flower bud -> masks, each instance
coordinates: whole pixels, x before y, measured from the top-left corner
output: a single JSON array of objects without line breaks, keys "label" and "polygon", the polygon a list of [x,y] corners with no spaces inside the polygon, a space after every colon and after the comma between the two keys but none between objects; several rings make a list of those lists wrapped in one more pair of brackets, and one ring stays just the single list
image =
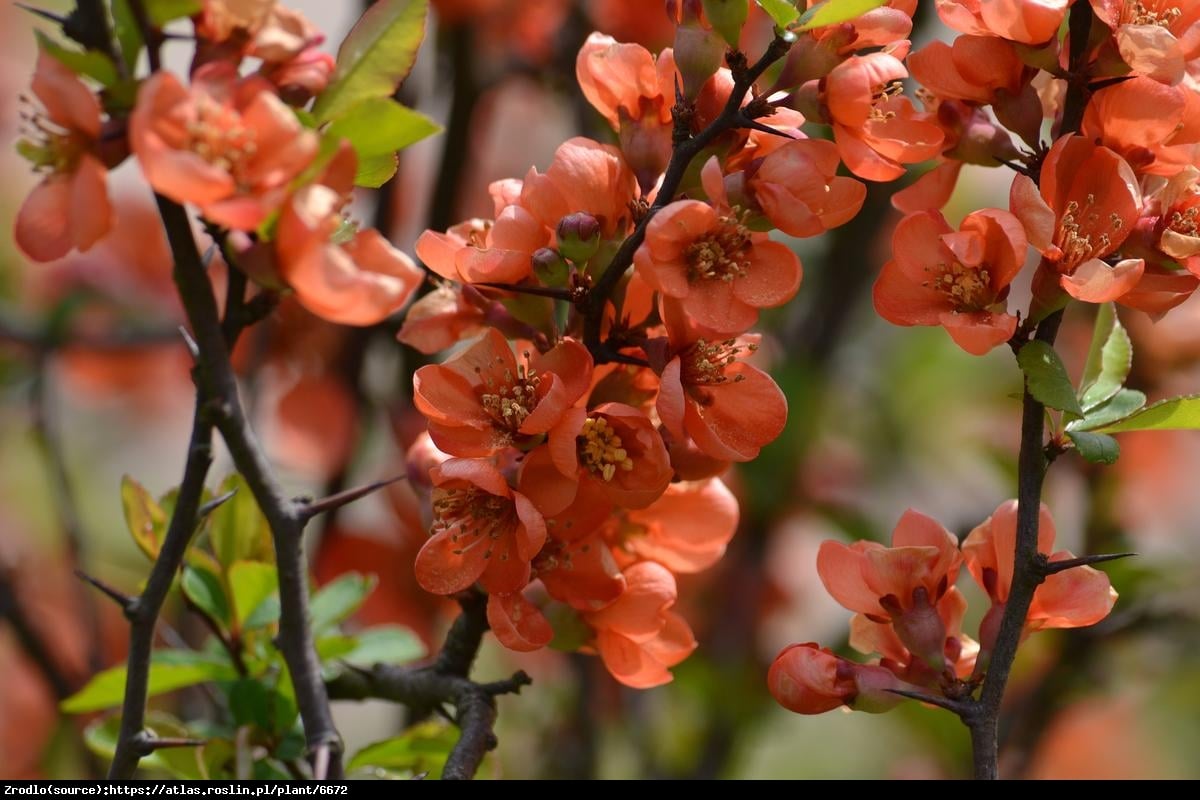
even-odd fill
[{"label": "flower bud", "polygon": [[277,86],[282,100],[294,106],[303,106],[314,96],[325,90],[335,67],[335,62],[332,56],[311,46],[285,62],[268,65],[264,68],[264,75]]},{"label": "flower bud", "polygon": [[673,52],[677,68],[682,78],[684,97],[690,101],[695,101],[706,81],[716,73],[722,62],[726,48],[725,44],[720,35],[701,26],[699,21],[680,24],[676,29]]},{"label": "flower bud", "polygon": [[946,631],[944,622],[931,602],[924,587],[917,587],[913,592],[913,606],[897,615],[893,614],[892,621],[893,627],[897,635],[906,648],[936,672],[941,672],[945,667],[945,647]]},{"label": "flower bud", "polygon": [[546,286],[562,286],[566,284],[569,272],[568,265],[559,252],[551,248],[542,247],[532,254],[532,265],[534,273],[540,282]]},{"label": "flower bud", "polygon": [[601,230],[598,220],[590,214],[582,212],[568,214],[560,220],[556,231],[560,253],[577,264],[583,264],[596,253],[599,247]]}]

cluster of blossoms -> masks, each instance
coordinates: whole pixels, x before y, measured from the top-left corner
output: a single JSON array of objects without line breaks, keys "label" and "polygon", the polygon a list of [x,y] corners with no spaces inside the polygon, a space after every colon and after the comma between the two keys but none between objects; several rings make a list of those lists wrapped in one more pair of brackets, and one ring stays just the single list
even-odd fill
[{"label": "cluster of blossoms", "polygon": [[[972,531],[961,544],[936,521],[911,509],[902,516],[892,534],[892,546],[861,540],[850,546],[827,540],[818,551],[817,570],[826,589],[839,604],[856,613],[850,624],[850,647],[861,653],[880,657],[872,664],[861,664],[839,656],[815,643],[793,644],[778,654],[768,673],[769,689],[780,704],[797,713],[818,714],[843,706],[871,712],[887,711],[903,699],[895,690],[959,699],[970,694],[985,674],[1012,585],[1017,524],[1017,503],[1009,500]],[[1090,626],[1107,616],[1118,597],[1105,574],[1086,565],[1050,575],[1036,591],[1021,635],[1041,630]],[[963,563],[992,603],[980,622],[977,641],[961,631],[968,602],[954,584]],[[1056,531],[1048,509],[1041,507],[1038,535],[1038,552],[1052,553],[1050,563],[1075,558],[1070,551],[1052,552]]]},{"label": "cluster of blossoms", "polygon": [[[561,144],[547,170],[492,183],[493,219],[473,219],[419,237],[416,254],[443,281],[410,309],[399,339],[430,354],[476,336],[444,363],[424,367],[415,374],[414,404],[428,418],[428,437],[410,453],[410,475],[431,491],[433,534],[416,559],[417,582],[432,593],[453,594],[477,584],[489,593],[488,620],[501,643],[518,651],[554,644],[596,651],[615,678],[629,686],[648,687],[671,680],[669,670],[697,646],[687,622],[674,611],[677,574],[702,570],[717,561],[737,526],[737,503],[719,477],[735,462],[750,461],[784,429],[788,404],[775,382],[753,363],[760,337],[749,332],[762,310],[780,306],[797,294],[803,271],[794,251],[768,234],[812,237],[850,220],[861,208],[867,187],[859,180],[837,174],[842,163],[867,179],[895,178],[905,164],[934,157],[942,148],[942,129],[898,94],[889,71],[886,92],[877,87],[878,61],[907,51],[913,3],[893,3],[859,18],[806,33],[763,91],[731,99],[747,61],[735,57],[718,69],[728,46],[698,1],[667,4],[677,25],[675,47],[658,52],[593,33],[577,56],[576,71],[582,93],[613,130],[616,146],[578,137]],[[801,106],[819,81],[816,112],[833,125],[836,141],[806,137]],[[614,268],[632,267],[604,300],[598,343],[588,337],[595,297]],[[679,143],[706,131],[707,146],[689,164],[675,164]],[[738,123],[713,125],[735,111]]]},{"label": "cluster of blossoms", "polygon": [[[292,289],[301,304],[319,316],[342,324],[373,325],[404,306],[423,279],[423,271],[375,230],[359,230],[346,216],[357,168],[357,155],[346,143],[305,125],[297,111],[327,86],[334,69],[333,57],[317,49],[324,37],[300,13],[268,1],[208,0],[193,21],[197,46],[187,81],[161,69],[137,85],[133,109],[122,109],[108,94],[108,116],[97,94],[51,50],[40,51],[31,90],[42,108],[28,115],[30,133],[19,148],[45,177],[24,202],[16,221],[15,242],[37,262],[58,259],[74,249],[85,252],[109,233],[116,221],[107,186],[107,172],[133,154],[147,183],[160,195],[197,208],[208,224],[224,232],[227,254],[261,286]],[[248,58],[258,67],[252,74],[240,71]]]},{"label": "cluster of blossoms", "polygon": [[[936,41],[907,57],[913,77],[922,84],[921,97],[945,135],[938,165],[896,196],[893,203],[908,214],[894,231],[892,261],[885,265],[875,287],[875,307],[881,316],[898,325],[942,325],[964,350],[978,355],[1010,340],[1019,323],[1005,303],[1009,287],[1025,263],[1029,245],[1042,256],[1034,278],[1033,322],[1072,299],[1090,303],[1116,302],[1158,317],[1185,300],[1200,284],[1200,238],[1197,234],[1197,145],[1200,141],[1200,97],[1187,67],[1200,41],[1200,9],[1191,3],[1091,0],[1093,19],[1074,74],[1068,70],[1068,55],[1077,43],[1057,37],[1071,2],[939,2],[936,7],[943,22],[961,34],[950,44]],[[1012,183],[1009,209],[985,209],[968,215],[955,230],[937,211],[946,203],[963,163],[994,167],[1011,162],[1019,171]],[[1080,121],[1063,121],[1069,85],[1086,86],[1086,103]],[[1042,139],[1045,122],[1054,136],[1048,144]]]}]

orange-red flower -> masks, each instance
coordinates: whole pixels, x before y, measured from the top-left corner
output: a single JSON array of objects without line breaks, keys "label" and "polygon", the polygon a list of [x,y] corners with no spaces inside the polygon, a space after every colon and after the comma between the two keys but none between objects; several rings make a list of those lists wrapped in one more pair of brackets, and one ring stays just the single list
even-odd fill
[{"label": "orange-red flower", "polygon": [[858,180],[836,174],[840,161],[836,145],[825,140],[803,139],[783,144],[764,158],[748,180],[748,187],[762,211],[775,227],[792,236],[801,237],[814,236],[846,223],[860,211],[866,194],[866,186]]},{"label": "orange-red flower", "polygon": [[1072,0],[936,0],[938,15],[945,24],[961,33],[1000,37],[1025,44],[1042,44],[1057,34]]},{"label": "orange-red flower", "polygon": [[554,633],[549,622],[538,607],[529,601],[520,591],[506,594],[489,593],[486,609],[486,615],[489,627],[502,645],[514,651],[525,652],[536,650],[550,643]]},{"label": "orange-red flower", "polygon": [[1004,303],[1009,285],[1024,264],[1027,242],[1019,220],[1009,212],[987,208],[968,215],[955,233],[938,211],[918,212],[902,219],[893,233],[893,258],[884,267],[874,287],[874,305],[881,317],[897,325],[942,325],[961,348],[978,356],[1007,341],[1016,329],[1016,318],[1006,313]]},{"label": "orange-red flower", "polygon": [[542,547],[546,537],[545,521],[525,496],[510,489],[500,472],[486,460],[452,459],[431,468],[430,477],[434,486],[432,535],[417,555],[415,566],[417,581],[426,590],[435,594],[452,594],[466,589],[478,580],[487,592],[501,594],[520,592],[529,581],[531,561]]},{"label": "orange-red flower", "polygon": [[963,100],[981,104],[990,104],[1007,95],[1012,96],[1020,92],[1027,75],[1027,69],[1012,43],[992,36],[964,35],[955,38],[952,44],[935,40],[909,56],[906,63],[912,75],[920,84],[940,98]]},{"label": "orange-red flower", "polygon": [[649,191],[670,160],[672,142],[672,108],[674,101],[675,66],[671,49],[666,49],[656,58],[640,44],[618,43],[613,37],[592,32],[579,52],[576,62],[576,78],[585,97],[619,134],[622,151],[638,179],[643,191]]},{"label": "orange-red flower", "polygon": [[[1018,506],[1015,499],[1004,503],[986,520],[974,529],[963,542],[962,549],[968,570],[993,601],[993,607],[980,625],[981,646],[986,653],[992,649],[1013,579]],[[1035,592],[1025,624],[1025,633],[1044,629],[1085,627],[1097,623],[1109,614],[1117,598],[1106,574],[1091,567],[1081,566],[1048,576]],[[1048,555],[1051,562],[1075,558],[1070,551],[1051,552],[1056,534],[1053,519],[1043,504],[1039,511],[1038,534],[1038,552]]]},{"label": "orange-red flower", "polygon": [[760,336],[750,333],[737,338],[711,340],[682,324],[671,324],[671,317],[669,304],[664,304],[673,355],[662,371],[656,407],[663,424],[676,440],[692,439],[703,453],[719,460],[744,462],[756,459],[761,448],[775,439],[783,430],[787,417],[787,400],[770,376],[743,360],[757,349]]},{"label": "orange-red flower", "polygon": [[425,230],[414,245],[417,255],[427,267],[448,280],[466,283],[517,283],[532,273],[532,254],[549,243],[549,233],[544,225],[522,206],[513,203],[504,208],[494,221],[475,219],[456,224],[444,233]]},{"label": "orange-red flower", "polygon": [[1188,62],[1200,55],[1200,4],[1175,0],[1090,0],[1096,14],[1113,32],[1113,40],[1122,58],[1134,74],[1147,76],[1157,81],[1174,85],[1184,79]]},{"label": "orange-red flower", "polygon": [[595,217],[600,224],[602,239],[624,236],[630,222],[630,205],[638,196],[637,182],[621,151],[617,148],[582,137],[574,137],[557,148],[552,162],[543,175],[532,167],[524,178],[519,202],[548,228],[555,229],[562,218],[573,213],[585,213]]},{"label": "orange-red flower", "polygon": [[1184,87],[1168,86],[1145,77],[1133,77],[1118,84],[1096,91],[1089,100],[1082,124],[1082,134],[1117,152],[1140,174],[1171,176],[1193,162],[1197,142],[1200,138],[1200,99],[1193,90]]},{"label": "orange-red flower", "polygon": [[670,609],[678,598],[674,576],[663,566],[648,561],[636,563],[625,570],[626,589],[614,602],[597,611],[584,614],[583,619],[596,631],[595,646],[608,670],[617,681],[634,688],[649,688],[670,682],[673,678],[668,669],[684,660],[696,648],[696,642],[686,619]]},{"label": "orange-red flower", "polygon": [[46,112],[32,120],[37,141],[24,140],[19,148],[45,176],[24,201],[17,215],[14,232],[15,242],[34,261],[45,262],[61,258],[73,249],[87,251],[112,228],[114,215],[107,191],[107,169],[95,152],[101,129],[101,107],[96,97],[76,75],[51,55],[40,50],[31,88]]},{"label": "orange-red flower", "polygon": [[673,474],[664,444],[650,420],[638,409],[619,403],[604,403],[589,411],[582,408],[570,409],[549,433],[548,445],[529,453],[522,467],[520,486],[547,516],[558,515],[579,497],[601,497],[611,504],[633,509],[647,507],[663,494]]},{"label": "orange-red flower", "polygon": [[943,134],[939,127],[913,108],[911,101],[902,95],[902,80],[909,75],[901,60],[888,53],[877,52],[848,58],[832,70],[823,82],[822,97],[841,158],[854,174],[869,180],[890,181],[904,174],[904,165],[932,158],[941,153]]},{"label": "orange-red flower", "polygon": [[281,275],[292,288],[301,304],[312,313],[332,322],[348,325],[373,325],[405,306],[423,280],[424,274],[407,255],[395,248],[376,229],[356,230],[344,218],[342,210],[348,201],[356,162],[353,150],[344,145],[328,167],[322,181],[304,186],[289,198],[282,211],[275,236],[275,247]]},{"label": "orange-red flower", "polygon": [[486,307],[491,305],[476,292],[469,296],[467,287],[458,285],[438,287],[418,299],[406,312],[403,323],[397,337],[400,342],[426,354],[433,354],[449,348],[458,342],[473,337],[482,331],[486,317]]},{"label": "orange-red flower", "polygon": [[978,643],[962,633],[962,624],[967,608],[967,600],[957,588],[951,587],[937,604],[935,608],[945,633],[943,648],[944,660],[931,663],[913,655],[893,624],[877,622],[862,614],[857,614],[851,619],[849,643],[856,650],[865,655],[878,654],[881,658],[881,664],[909,683],[938,689],[947,671],[964,680],[973,674],[980,647]]},{"label": "orange-red flower", "polygon": [[714,564],[722,557],[738,526],[739,512],[737,500],[720,479],[713,478],[705,481],[672,483],[658,500],[645,509],[628,511],[612,519],[606,527],[606,534],[622,563],[643,560],[656,561],[678,575],[700,572]]},{"label": "orange-red flower", "polygon": [[318,138],[315,132],[305,129],[294,113],[279,99],[270,83],[261,77],[239,78],[235,68],[227,62],[212,62],[197,70],[188,89],[170,72],[157,72],[142,84],[130,123],[130,142],[153,189],[179,202],[196,204],[206,218],[222,226],[245,231],[255,230],[282,204],[291,181],[307,168],[317,153]]},{"label": "orange-red flower", "polygon": [[470,347],[444,364],[423,366],[414,376],[414,404],[429,420],[429,433],[439,450],[458,456],[485,456],[509,446],[526,443],[554,427],[590,386],[592,359],[586,348],[574,340],[565,340],[546,353],[525,353],[525,364],[519,364],[506,338],[492,327]]},{"label": "orange-red flower", "polygon": [[1059,275],[1062,288],[1073,297],[1082,301],[1099,303],[1114,300],[1129,291],[1141,277],[1144,267],[1143,259],[1124,259],[1111,266],[1104,259],[1118,251],[1138,220],[1141,203],[1141,191],[1132,169],[1118,154],[1081,136],[1063,136],[1053,144],[1042,167],[1039,187],[1026,175],[1017,175],[1012,186],[1010,201],[1013,212],[1021,219],[1031,245],[1038,249]]},{"label": "orange-red flower", "polygon": [[723,196],[715,200],[717,206],[696,200],[679,200],[664,207],[648,223],[644,242],[635,254],[634,265],[647,283],[666,296],[678,299],[686,312],[698,324],[716,333],[739,334],[755,323],[759,309],[781,305],[791,299],[799,287],[802,271],[799,259],[787,246],[770,240],[766,234],[752,231],[745,224],[746,212],[723,205]]},{"label": "orange-red flower", "polygon": [[830,540],[822,543],[817,558],[818,573],[829,594],[843,606],[877,622],[890,622],[907,649],[938,670],[943,667],[946,629],[936,607],[955,581],[962,559],[956,538],[933,519],[910,509],[904,513],[893,532],[891,548],[875,542],[860,540],[849,546]]}]

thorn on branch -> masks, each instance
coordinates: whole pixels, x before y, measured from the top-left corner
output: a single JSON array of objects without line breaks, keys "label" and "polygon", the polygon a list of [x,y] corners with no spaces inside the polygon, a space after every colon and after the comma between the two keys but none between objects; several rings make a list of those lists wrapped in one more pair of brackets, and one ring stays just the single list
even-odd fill
[{"label": "thorn on branch", "polygon": [[1044,576],[1049,576],[1075,568],[1083,566],[1087,566],[1136,556],[1137,553],[1128,552],[1112,554],[1098,554],[1051,562],[1044,560],[1044,556],[1039,555],[1040,570]]},{"label": "thorn on branch", "polygon": [[137,603],[137,598],[126,594],[98,579],[76,568],[74,574],[80,579],[91,585],[118,604],[127,616],[131,614]]},{"label": "thorn on branch", "polygon": [[50,21],[60,26],[64,25],[67,21],[67,18],[51,12],[45,9],[35,7],[22,3],[18,2],[13,4],[18,8],[34,15]]},{"label": "thorn on branch", "polygon": [[146,757],[158,750],[171,748],[188,747],[196,747],[205,745],[208,740],[201,739],[174,737],[167,737],[159,738],[151,731],[144,729],[133,737],[131,744],[140,757]]},{"label": "thorn on branch", "polygon": [[216,509],[234,497],[238,490],[235,488],[224,494],[210,500],[199,507],[196,516],[197,527]]},{"label": "thorn on branch", "polygon": [[320,500],[310,501],[301,498],[296,501],[300,506],[298,513],[301,520],[306,521],[317,515],[339,508],[389,485],[407,478],[403,475],[379,481],[363,486],[346,490]]},{"label": "thorn on branch", "polygon": [[194,361],[198,361],[200,357],[200,350],[198,344],[187,329],[181,325],[178,329],[191,356]]},{"label": "thorn on branch", "polygon": [[738,118],[737,123],[740,127],[751,129],[790,140],[798,138],[783,130],[777,129],[759,122],[743,112]]}]

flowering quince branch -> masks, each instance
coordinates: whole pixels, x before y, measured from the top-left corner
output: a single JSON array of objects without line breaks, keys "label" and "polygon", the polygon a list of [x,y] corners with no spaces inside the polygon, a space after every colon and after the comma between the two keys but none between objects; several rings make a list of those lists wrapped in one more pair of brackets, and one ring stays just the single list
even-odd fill
[{"label": "flowering quince branch", "polygon": [[420,716],[449,704],[456,708],[454,720],[462,733],[449,755],[443,774],[444,779],[470,779],[476,774],[484,756],[498,744],[493,729],[497,713],[495,698],[501,695],[517,693],[532,680],[523,672],[518,672],[508,679],[483,685],[467,678],[487,627],[486,598],[476,593],[467,593],[460,600],[464,611],[452,625],[437,659],[429,666],[415,669],[378,664],[368,669],[354,667],[342,673],[327,685],[331,698],[341,700],[383,699],[406,705]]},{"label": "flowering quince branch", "polygon": [[647,227],[655,215],[673,199],[691,162],[707,145],[724,132],[741,127],[751,127],[776,135],[790,135],[756,122],[744,112],[742,104],[747,94],[764,71],[786,54],[790,46],[786,38],[776,36],[759,59],[751,66],[747,66],[745,56],[735,50],[727,55],[734,80],[733,87],[719,116],[700,132],[692,136],[684,123],[692,111],[681,96],[674,111],[676,118],[673,150],[654,203],[616,253],[589,293],[584,324],[584,341],[599,363],[616,355],[600,338],[604,308],[619,281],[632,265],[635,254],[645,239]]}]

